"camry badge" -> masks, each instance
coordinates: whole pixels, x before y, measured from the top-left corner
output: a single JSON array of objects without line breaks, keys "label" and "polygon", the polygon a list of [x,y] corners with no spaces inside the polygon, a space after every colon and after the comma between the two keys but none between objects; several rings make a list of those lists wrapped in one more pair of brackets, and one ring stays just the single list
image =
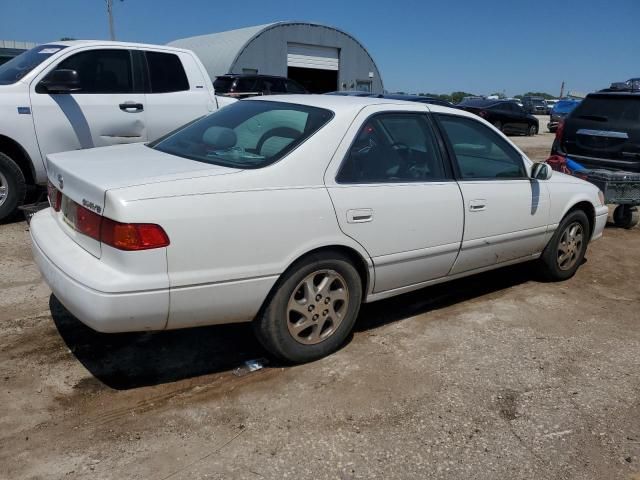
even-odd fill
[{"label": "camry badge", "polygon": [[57,175],[57,181],[58,179],[59,186],[61,190],[64,188],[64,183],[63,176],[60,174]]}]

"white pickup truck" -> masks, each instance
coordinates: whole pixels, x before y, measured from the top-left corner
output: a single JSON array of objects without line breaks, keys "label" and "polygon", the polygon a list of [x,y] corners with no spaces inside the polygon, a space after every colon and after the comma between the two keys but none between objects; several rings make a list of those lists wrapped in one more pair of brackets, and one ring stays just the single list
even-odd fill
[{"label": "white pickup truck", "polygon": [[0,66],[0,220],[10,215],[24,201],[28,187],[46,184],[45,157],[50,153],[126,143],[142,142],[154,140],[184,124],[236,100],[216,96],[211,81],[198,57],[191,51],[171,47],[106,41],[61,41],[37,46]]}]

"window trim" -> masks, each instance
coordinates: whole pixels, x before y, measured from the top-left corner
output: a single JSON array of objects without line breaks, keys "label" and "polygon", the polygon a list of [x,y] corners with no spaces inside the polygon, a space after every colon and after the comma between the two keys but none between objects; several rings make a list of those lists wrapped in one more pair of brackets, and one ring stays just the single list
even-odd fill
[{"label": "window trim", "polygon": [[473,118],[465,116],[446,113],[438,113],[434,115],[434,119],[440,134],[443,138],[450,161],[453,168],[456,181],[461,182],[472,182],[479,181],[483,182],[492,181],[501,181],[526,180],[530,181],[531,179],[528,175],[528,171],[527,166],[522,155],[507,142],[503,139],[499,139],[510,149],[514,152],[519,160],[525,176],[521,177],[486,177],[466,178],[462,176],[456,155],[450,140],[443,126],[440,121],[441,117],[463,118],[476,123],[491,131],[488,127],[481,122]]},{"label": "window trim", "polygon": [[[452,165],[442,142],[441,136],[436,124],[433,120],[431,112],[423,111],[389,110],[375,112],[366,117],[360,124],[345,153],[337,169],[333,180],[336,185],[345,186],[388,185],[416,184],[433,183],[447,183],[456,181],[455,173],[452,169]],[[444,177],[440,179],[416,180],[409,180],[403,179],[382,181],[378,182],[351,182],[339,181],[338,179],[350,155],[352,149],[363,127],[372,119],[377,116],[390,115],[399,115],[423,116],[433,137],[435,147],[438,152],[443,169]]]}]

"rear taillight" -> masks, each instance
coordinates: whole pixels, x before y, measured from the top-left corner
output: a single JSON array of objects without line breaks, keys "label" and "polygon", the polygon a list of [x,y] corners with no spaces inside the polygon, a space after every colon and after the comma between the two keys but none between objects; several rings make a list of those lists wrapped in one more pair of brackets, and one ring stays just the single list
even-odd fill
[{"label": "rear taillight", "polygon": [[487,117],[489,113],[485,110],[481,110],[478,114],[480,117],[485,118]]},{"label": "rear taillight", "polygon": [[[102,216],[70,200],[64,213],[66,217],[73,219],[72,225],[75,230],[82,234],[120,250],[132,251],[145,250],[165,247],[170,244],[169,238],[163,228],[157,224],[139,223],[121,223]],[[58,193],[52,197],[58,198],[56,210],[60,210],[61,198],[60,192],[51,186],[49,186],[51,198],[51,187]]]},{"label": "rear taillight", "polygon": [[114,221],[103,216],[100,238],[101,242],[121,250],[134,251],[151,249],[165,247],[170,244],[169,238],[164,230],[159,225],[153,224],[129,223],[122,223]]},{"label": "rear taillight", "polygon": [[60,211],[62,198],[62,195],[60,191],[56,189],[54,185],[49,181],[47,187],[49,201],[50,205],[56,212]]}]

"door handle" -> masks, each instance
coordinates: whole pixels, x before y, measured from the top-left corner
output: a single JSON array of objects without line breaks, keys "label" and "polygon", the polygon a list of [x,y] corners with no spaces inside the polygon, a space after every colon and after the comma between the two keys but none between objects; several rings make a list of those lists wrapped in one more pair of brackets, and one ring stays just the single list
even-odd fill
[{"label": "door handle", "polygon": [[373,209],[353,209],[347,211],[347,223],[365,223],[373,221]]},{"label": "door handle", "polygon": [[474,212],[482,211],[486,210],[486,200],[482,199],[478,199],[476,200],[471,200],[469,203],[469,211]]},{"label": "door handle", "polygon": [[126,102],[119,104],[119,108],[123,111],[130,113],[140,112],[144,110],[144,108],[143,104],[135,102]]}]

